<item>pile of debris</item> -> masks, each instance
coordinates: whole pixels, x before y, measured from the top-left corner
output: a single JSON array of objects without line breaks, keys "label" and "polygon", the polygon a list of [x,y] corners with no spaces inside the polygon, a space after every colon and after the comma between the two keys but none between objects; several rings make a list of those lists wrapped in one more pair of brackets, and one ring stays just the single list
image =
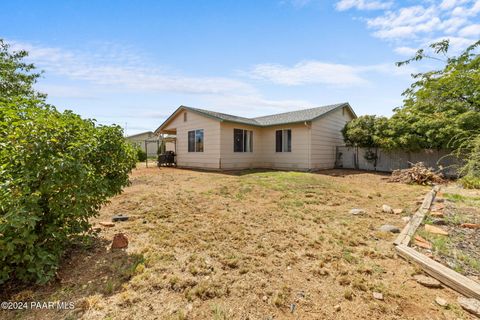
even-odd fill
[{"label": "pile of debris", "polygon": [[394,170],[389,180],[391,182],[398,182],[410,184],[429,185],[443,183],[444,179],[442,174],[434,171],[432,168],[428,168],[421,162],[413,164],[409,169],[404,169]]}]

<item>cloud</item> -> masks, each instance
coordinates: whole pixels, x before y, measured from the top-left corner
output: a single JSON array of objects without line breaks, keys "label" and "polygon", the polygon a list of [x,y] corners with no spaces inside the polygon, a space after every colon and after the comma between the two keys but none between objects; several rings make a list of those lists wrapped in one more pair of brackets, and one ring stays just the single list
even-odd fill
[{"label": "cloud", "polygon": [[480,36],[480,24],[475,24],[463,28],[459,31],[459,35],[465,37],[475,37],[479,38]]},{"label": "cloud", "polygon": [[403,47],[398,47],[393,50],[398,54],[406,56],[410,56],[414,55],[417,51],[418,50],[410,47],[402,46]]},{"label": "cloud", "polygon": [[[457,53],[478,39],[480,34],[480,26],[477,21],[480,13],[480,0],[417,0],[414,5],[406,5],[399,2],[392,3],[389,7],[383,8],[379,14],[360,17],[365,22],[368,29],[372,30],[373,36],[394,44],[394,52],[401,54],[409,54],[413,52],[410,48],[415,47],[424,47],[438,39],[451,39],[451,52]],[[337,9],[346,9],[358,8],[360,1],[354,0],[341,0],[336,3]]]},{"label": "cloud", "polygon": [[59,48],[45,47],[22,42],[10,41],[13,50],[25,49],[30,53],[29,58],[40,68],[45,70],[47,74],[65,77],[72,80],[79,80],[106,87],[114,88],[118,90],[130,90],[136,92],[174,92],[194,94],[215,94],[233,91],[255,91],[250,85],[235,79],[223,77],[205,77],[189,76],[176,72],[168,72],[164,69],[146,65],[137,54],[121,48],[106,46],[102,49],[95,48],[96,53],[82,52],[73,52]]},{"label": "cloud", "polygon": [[260,64],[253,67],[249,74],[251,78],[265,80],[277,84],[292,86],[310,84],[322,84],[342,86],[357,85],[363,84],[368,81],[363,79],[353,67],[347,65],[328,63],[317,61],[302,61],[291,67],[277,64]]},{"label": "cloud", "polygon": [[411,67],[402,69],[396,68],[394,64],[358,65],[352,65],[329,63],[321,61],[310,60],[308,61],[302,61],[291,66],[276,64],[263,64],[255,65],[250,71],[243,73],[251,78],[287,86],[295,86],[317,84],[321,84],[330,86],[345,87],[364,86],[370,84],[368,73],[382,73],[397,76],[410,75],[413,71]]},{"label": "cloud", "polygon": [[391,1],[386,1],[364,0],[341,0],[336,3],[336,9],[340,11],[343,11],[348,10],[354,8],[358,10],[373,10],[386,9],[390,8],[393,4],[393,2]]}]

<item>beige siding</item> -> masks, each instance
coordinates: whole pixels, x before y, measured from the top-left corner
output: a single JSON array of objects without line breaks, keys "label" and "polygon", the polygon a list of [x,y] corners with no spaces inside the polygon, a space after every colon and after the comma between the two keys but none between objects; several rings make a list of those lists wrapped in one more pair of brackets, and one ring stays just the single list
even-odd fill
[{"label": "beige siding", "polygon": [[[305,170],[309,169],[309,128],[304,124],[293,124],[291,125],[286,125],[264,128],[262,128],[262,138],[261,142],[262,148],[262,167],[266,168],[283,169],[288,169]],[[275,147],[275,131],[282,129],[292,129],[292,137],[291,152],[276,152]]]},{"label": "beige siding", "polygon": [[[182,111],[169,123],[165,130],[176,130],[177,147],[177,166],[182,167],[202,168],[211,169],[219,169],[220,157],[220,122],[210,118],[200,115],[196,113],[187,111]],[[204,152],[188,152],[188,130],[204,129]],[[187,122],[184,121],[184,112],[187,112]]]},{"label": "beige siding", "polygon": [[[221,122],[221,129],[220,143],[221,147],[221,169],[236,169],[259,168],[262,164],[261,160],[262,156],[262,147],[261,143],[262,139],[262,129],[257,127],[225,122]],[[241,129],[253,131],[253,152],[234,152],[234,142],[233,137],[234,129]]]},{"label": "beige siding", "polygon": [[311,169],[329,169],[334,167],[335,163],[335,147],[338,146],[344,145],[343,137],[341,131],[346,123],[354,117],[347,108],[342,108],[334,111],[312,122],[311,127]]}]

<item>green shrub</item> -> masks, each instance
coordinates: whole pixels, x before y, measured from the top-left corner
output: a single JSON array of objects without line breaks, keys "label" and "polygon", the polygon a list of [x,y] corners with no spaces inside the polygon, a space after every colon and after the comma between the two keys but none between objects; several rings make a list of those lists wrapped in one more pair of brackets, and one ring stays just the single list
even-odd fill
[{"label": "green shrub", "polygon": [[137,156],[137,160],[138,162],[142,162],[146,161],[147,157],[147,153],[144,151],[139,147],[137,147],[136,152]]},{"label": "green shrub", "polygon": [[465,188],[476,189],[480,189],[480,134],[475,134],[469,136],[465,138],[460,148],[456,151],[456,155],[460,158],[465,159],[465,163],[460,169],[460,173],[462,177],[459,181]]},{"label": "green shrub", "polygon": [[0,99],[0,284],[9,279],[14,279],[25,282],[45,283],[54,275],[63,252],[73,240],[88,234],[90,227],[88,219],[96,215],[101,206],[107,202],[109,197],[120,193],[123,187],[129,184],[128,175],[135,163],[135,151],[124,139],[122,129],[117,126],[98,126],[91,120],[85,120],[70,111],[60,112],[41,101],[20,99]]}]

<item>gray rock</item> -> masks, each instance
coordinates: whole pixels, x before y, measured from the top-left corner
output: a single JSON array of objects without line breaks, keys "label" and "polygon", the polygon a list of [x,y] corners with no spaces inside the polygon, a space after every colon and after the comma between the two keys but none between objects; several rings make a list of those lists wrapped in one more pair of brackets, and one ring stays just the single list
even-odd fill
[{"label": "gray rock", "polygon": [[382,211],[385,213],[393,213],[393,210],[391,206],[384,204],[382,207]]},{"label": "gray rock", "polygon": [[459,297],[457,301],[463,309],[478,317],[480,317],[480,301],[476,299],[472,298]]},{"label": "gray rock", "polygon": [[385,224],[387,225],[383,225],[378,229],[383,232],[400,233],[400,229],[398,227],[391,225]]},{"label": "gray rock", "polygon": [[422,275],[415,275],[414,278],[418,283],[426,287],[433,288],[440,288],[442,287],[441,283],[437,280],[433,278]]},{"label": "gray rock", "polygon": [[350,214],[357,215],[362,215],[366,213],[367,212],[363,209],[353,208],[355,209],[351,209],[349,212]]},{"label": "gray rock", "polygon": [[373,298],[379,300],[384,300],[383,294],[378,292],[373,292]]},{"label": "gray rock", "polygon": [[447,307],[448,305],[448,304],[447,300],[444,299],[440,297],[436,297],[435,301],[439,306],[443,307]]},{"label": "gray rock", "polygon": [[334,308],[335,311],[338,312],[341,310],[341,306],[339,305],[335,305]]}]

